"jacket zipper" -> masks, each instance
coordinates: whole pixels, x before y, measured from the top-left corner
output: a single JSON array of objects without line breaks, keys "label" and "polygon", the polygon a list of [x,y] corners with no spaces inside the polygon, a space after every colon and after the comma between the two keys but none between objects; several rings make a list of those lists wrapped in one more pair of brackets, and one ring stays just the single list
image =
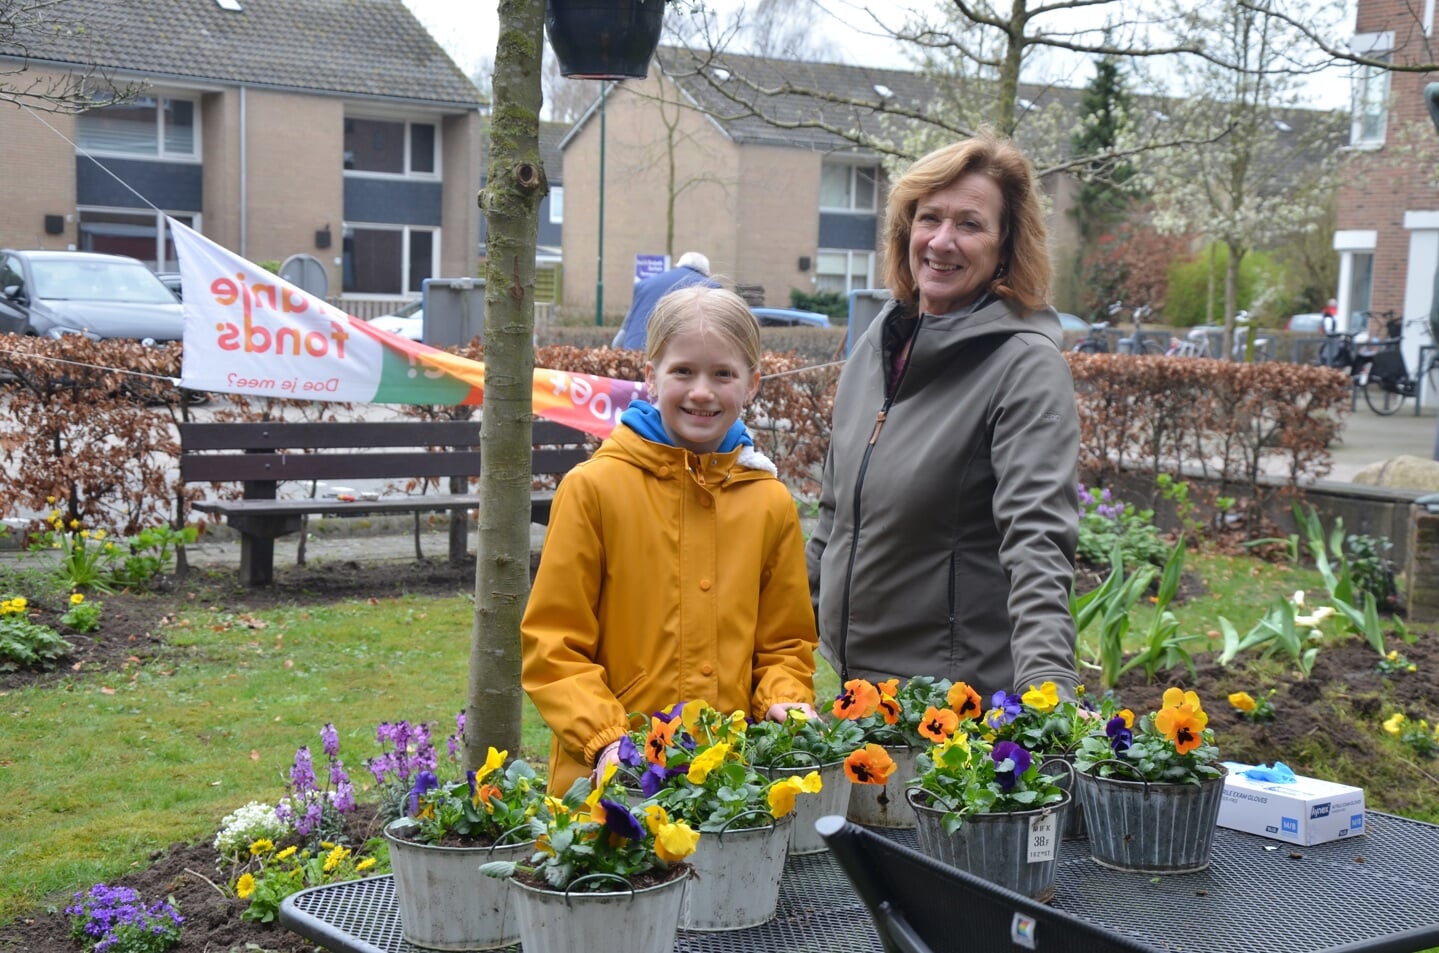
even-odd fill
[{"label": "jacket zipper", "polygon": [[[912,357],[913,343],[917,337],[922,317],[922,313],[916,320],[909,342],[909,354],[892,388],[886,395],[881,408],[877,413],[872,431],[865,447],[864,454],[855,479],[850,548],[847,563],[843,593],[843,611],[840,624],[839,645],[840,677],[841,686],[849,680],[847,656],[847,643],[853,578],[860,527],[861,501],[864,480],[870,458],[895,397],[901,388]],[[885,356],[881,347],[881,375],[886,373]]]}]

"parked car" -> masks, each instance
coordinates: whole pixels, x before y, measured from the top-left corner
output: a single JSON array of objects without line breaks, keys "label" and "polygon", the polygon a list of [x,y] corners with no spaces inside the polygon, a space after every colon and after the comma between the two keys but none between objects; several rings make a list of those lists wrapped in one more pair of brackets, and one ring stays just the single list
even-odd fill
[{"label": "parked car", "polygon": [[166,287],[169,288],[177,299],[183,300],[181,274],[177,272],[160,272],[156,275]]},{"label": "parked car", "polygon": [[1062,312],[1058,312],[1062,332],[1072,332],[1087,333],[1090,329],[1090,323],[1082,318],[1073,314]]},{"label": "parked car", "polygon": [[756,307],[751,309],[762,327],[806,326],[827,328],[831,326],[828,316],[821,313],[802,310]]},{"label": "parked car", "polygon": [[1298,333],[1313,334],[1322,333],[1324,316],[1320,313],[1299,313],[1291,316],[1286,323],[1286,330]]},{"label": "parked car", "polygon": [[155,341],[181,340],[183,333],[183,309],[173,293],[141,261],[123,256],[84,252],[0,249],[0,331],[57,338],[78,333],[92,339],[127,338]]},{"label": "parked car", "polygon": [[423,336],[423,299],[411,302],[393,313],[370,318],[368,323],[380,329],[414,341],[421,341]]}]

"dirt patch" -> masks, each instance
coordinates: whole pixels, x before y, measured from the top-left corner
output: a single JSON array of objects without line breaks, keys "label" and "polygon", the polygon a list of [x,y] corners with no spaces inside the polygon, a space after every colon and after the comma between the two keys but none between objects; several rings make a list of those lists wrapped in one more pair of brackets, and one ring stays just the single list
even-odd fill
[{"label": "dirt patch", "polygon": [[[1417,668],[1416,673],[1385,677],[1378,672],[1374,650],[1354,639],[1321,650],[1311,677],[1303,680],[1290,666],[1269,662],[1246,668],[1223,668],[1201,656],[1193,676],[1181,669],[1150,686],[1134,671],[1120,685],[1120,697],[1136,712],[1157,707],[1164,689],[1172,684],[1200,692],[1225,758],[1252,763],[1283,760],[1299,773],[1332,777],[1364,785],[1371,808],[1402,813],[1414,805],[1414,791],[1435,783],[1439,762],[1415,758],[1406,769],[1408,783],[1367,784],[1365,779],[1393,769],[1394,755],[1376,743],[1376,724],[1395,709],[1439,725],[1439,637],[1429,634],[1411,645],[1395,644]],[[0,692],[26,684],[56,684],[77,671],[122,671],[163,650],[161,619],[198,606],[220,606],[235,611],[408,592],[446,596],[473,590],[474,563],[452,568],[443,560],[364,563],[336,562],[277,570],[277,585],[266,589],[243,589],[234,584],[234,571],[194,571],[184,585],[173,583],[152,594],[105,596],[104,632],[75,638],[76,653],[56,669],[38,673],[0,673]],[[207,843],[174,845],[151,856],[149,865],[114,881],[133,888],[146,900],[173,896],[186,919],[179,953],[225,953],[246,950],[297,953],[313,948],[288,930],[240,920],[245,904],[215,888],[225,882],[216,852]],[[64,913],[38,912],[0,928],[0,953],[76,953]],[[1231,692],[1267,693],[1272,688],[1276,720],[1262,724],[1247,723],[1225,700]],[[373,805],[364,805],[350,820],[348,839],[357,844],[376,833]],[[1203,581],[1186,573],[1181,598],[1203,593]]]}]

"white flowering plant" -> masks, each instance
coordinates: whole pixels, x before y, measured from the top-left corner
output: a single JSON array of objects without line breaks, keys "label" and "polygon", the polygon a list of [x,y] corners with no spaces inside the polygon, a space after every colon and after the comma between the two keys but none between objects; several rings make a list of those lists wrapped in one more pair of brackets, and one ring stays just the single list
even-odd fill
[{"label": "white flowering plant", "polygon": [[293,827],[279,818],[273,805],[255,801],[251,801],[224,817],[212,845],[222,858],[239,863],[250,857],[250,844],[263,840],[273,842],[282,840],[293,832]]}]

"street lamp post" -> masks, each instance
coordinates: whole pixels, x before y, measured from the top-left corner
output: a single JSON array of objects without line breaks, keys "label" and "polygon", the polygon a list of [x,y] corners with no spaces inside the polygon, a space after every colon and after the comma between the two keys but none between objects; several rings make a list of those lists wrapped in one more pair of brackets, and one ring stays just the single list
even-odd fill
[{"label": "street lamp post", "polygon": [[595,327],[603,327],[603,306],[604,226],[605,162],[606,136],[606,106],[609,84],[602,84],[600,103],[600,139],[599,156],[597,266],[595,320]]}]

